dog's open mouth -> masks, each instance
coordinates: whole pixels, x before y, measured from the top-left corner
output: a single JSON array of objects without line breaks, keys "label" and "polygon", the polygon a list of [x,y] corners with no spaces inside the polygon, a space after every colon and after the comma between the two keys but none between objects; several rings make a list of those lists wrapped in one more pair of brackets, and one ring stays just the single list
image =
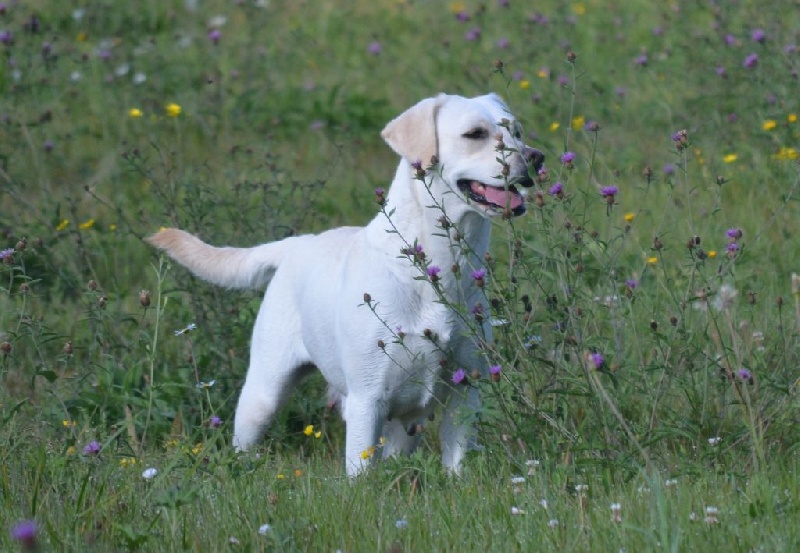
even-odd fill
[{"label": "dog's open mouth", "polygon": [[512,184],[507,187],[489,185],[476,180],[462,179],[457,182],[459,189],[472,201],[496,210],[504,211],[507,207],[514,216],[522,215],[526,209],[524,199],[517,189]]}]

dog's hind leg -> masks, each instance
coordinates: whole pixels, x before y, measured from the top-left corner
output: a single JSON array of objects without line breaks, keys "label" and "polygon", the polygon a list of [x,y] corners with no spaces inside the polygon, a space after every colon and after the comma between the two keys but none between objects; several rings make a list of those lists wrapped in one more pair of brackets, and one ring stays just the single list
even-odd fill
[{"label": "dog's hind leg", "polygon": [[398,419],[393,419],[384,423],[383,430],[383,436],[386,440],[383,449],[383,458],[386,459],[393,456],[402,455],[407,455],[413,452],[419,441],[419,435],[416,422],[406,424],[402,421]]}]

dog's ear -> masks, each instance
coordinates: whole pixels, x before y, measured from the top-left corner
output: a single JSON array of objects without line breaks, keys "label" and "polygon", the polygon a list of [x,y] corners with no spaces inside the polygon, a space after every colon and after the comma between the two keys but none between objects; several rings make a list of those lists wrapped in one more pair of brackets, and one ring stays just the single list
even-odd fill
[{"label": "dog's ear", "polygon": [[441,94],[436,97],[423,100],[418,103],[387,124],[382,132],[382,136],[389,146],[398,154],[412,163],[420,161],[425,167],[431,162],[431,158],[438,154],[438,144],[436,128],[436,113],[447,95]]}]

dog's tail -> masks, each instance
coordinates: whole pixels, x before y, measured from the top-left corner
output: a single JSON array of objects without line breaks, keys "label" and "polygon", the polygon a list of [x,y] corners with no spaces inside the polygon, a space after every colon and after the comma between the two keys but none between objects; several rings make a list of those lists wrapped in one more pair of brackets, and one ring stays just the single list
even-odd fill
[{"label": "dog's tail", "polygon": [[264,288],[272,277],[276,269],[299,237],[294,237],[249,248],[215,247],[207,244],[187,232],[173,228],[167,228],[145,239],[146,241],[165,252],[172,258],[197,276],[209,282],[228,288]]}]

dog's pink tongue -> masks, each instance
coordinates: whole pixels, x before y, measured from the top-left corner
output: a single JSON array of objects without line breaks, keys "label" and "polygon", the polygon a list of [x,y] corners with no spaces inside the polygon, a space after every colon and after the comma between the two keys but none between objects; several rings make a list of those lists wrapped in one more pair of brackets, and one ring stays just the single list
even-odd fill
[{"label": "dog's pink tongue", "polygon": [[507,206],[511,209],[515,209],[521,205],[523,201],[520,195],[516,193],[508,191],[504,189],[491,186],[484,186],[483,196],[490,202],[496,205],[504,207]]}]

